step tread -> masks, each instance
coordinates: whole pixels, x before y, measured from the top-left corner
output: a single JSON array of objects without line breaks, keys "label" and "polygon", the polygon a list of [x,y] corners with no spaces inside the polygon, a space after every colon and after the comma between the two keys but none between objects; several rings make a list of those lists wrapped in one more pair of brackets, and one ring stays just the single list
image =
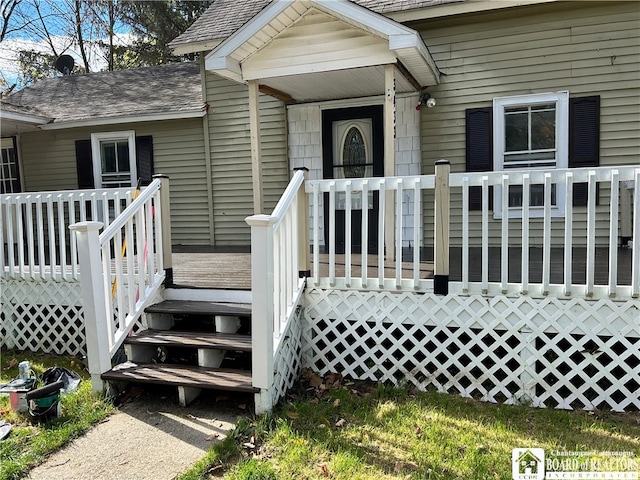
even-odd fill
[{"label": "step tread", "polygon": [[243,370],[202,367],[189,365],[163,364],[136,364],[128,362],[102,374],[103,380],[182,386],[200,388],[247,392],[254,393],[259,390],[252,386],[251,372]]},{"label": "step tread", "polygon": [[145,330],[126,338],[125,343],[130,344],[161,346],[173,346],[197,348],[204,348],[251,352],[251,337],[247,335],[211,332],[184,331],[164,330]]},{"label": "step tread", "polygon": [[242,317],[251,317],[251,304],[229,303],[206,301],[172,300],[166,300],[150,306],[144,310],[148,313],[184,314],[201,315],[226,315]]}]

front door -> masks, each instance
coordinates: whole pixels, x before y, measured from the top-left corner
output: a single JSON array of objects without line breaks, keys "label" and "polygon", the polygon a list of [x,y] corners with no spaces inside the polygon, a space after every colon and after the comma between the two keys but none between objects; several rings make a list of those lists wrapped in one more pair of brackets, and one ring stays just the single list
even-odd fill
[{"label": "front door", "polygon": [[[323,111],[322,122],[323,157],[323,175],[325,179],[343,179],[382,176],[384,171],[383,160],[384,141],[383,136],[383,106],[373,106],[327,110]],[[351,205],[351,252],[358,253],[362,248],[362,215],[368,215],[368,251],[373,253],[377,249],[379,192],[370,192],[367,201],[363,203],[360,191],[352,194]],[[346,195],[342,193],[336,195],[336,210],[335,215],[336,227],[336,253],[344,253],[346,237],[345,224]],[[329,243],[328,209],[329,203],[327,194],[324,201],[325,223],[325,246]]]}]

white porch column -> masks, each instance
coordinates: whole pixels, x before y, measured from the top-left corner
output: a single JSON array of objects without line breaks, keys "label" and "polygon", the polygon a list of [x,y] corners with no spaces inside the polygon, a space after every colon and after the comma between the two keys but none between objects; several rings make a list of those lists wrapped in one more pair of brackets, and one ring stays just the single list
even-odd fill
[{"label": "white porch column", "polygon": [[[395,157],[395,125],[396,103],[395,72],[395,67],[392,63],[385,65],[385,92],[384,115],[384,177],[390,177],[395,176],[396,172]],[[385,225],[385,242],[386,250],[385,259],[390,260],[395,260],[395,216],[394,191],[387,191],[385,194],[386,198]]]},{"label": "white porch column", "polygon": [[88,367],[91,378],[93,390],[100,392],[104,387],[101,374],[111,369],[110,343],[107,323],[109,320],[106,313],[105,287],[103,278],[99,236],[99,230],[104,225],[99,222],[82,222],[69,226],[70,230],[76,234],[79,265],[87,351]]},{"label": "white porch column", "polygon": [[254,204],[254,214],[259,214],[263,213],[263,199],[262,176],[261,146],[260,135],[260,120],[259,97],[259,85],[258,80],[248,80],[249,94],[249,107],[250,129],[251,152],[252,166],[253,200]]}]

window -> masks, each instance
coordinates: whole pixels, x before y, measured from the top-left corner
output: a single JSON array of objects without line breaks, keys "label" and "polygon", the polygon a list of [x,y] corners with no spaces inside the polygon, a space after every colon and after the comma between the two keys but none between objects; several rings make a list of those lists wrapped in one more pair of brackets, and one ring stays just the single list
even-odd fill
[{"label": "window", "polygon": [[[568,156],[569,102],[568,92],[537,94],[495,98],[493,104],[494,127],[493,132],[493,166],[495,171],[564,168],[568,167]],[[541,216],[544,199],[544,185],[530,185],[530,216]],[[517,217],[521,216],[522,198],[522,186],[510,186],[508,194],[509,216]],[[564,216],[564,185],[553,184],[551,194],[552,216]],[[498,218],[502,216],[501,189],[497,187],[494,191],[494,216]]]},{"label": "window", "polygon": [[93,162],[94,184],[96,188],[116,188],[132,186],[136,184],[136,161],[135,134],[132,130],[127,132],[116,132],[92,134],[91,141],[92,157],[97,160]]},{"label": "window", "polygon": [[16,152],[14,137],[9,137],[7,138],[2,138],[0,145],[0,193],[5,194],[21,192],[21,185],[19,173],[17,153]]}]

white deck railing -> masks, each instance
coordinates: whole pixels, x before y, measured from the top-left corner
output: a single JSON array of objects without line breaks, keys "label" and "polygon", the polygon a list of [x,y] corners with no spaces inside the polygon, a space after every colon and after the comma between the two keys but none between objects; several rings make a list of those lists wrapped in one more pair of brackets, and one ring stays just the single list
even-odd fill
[{"label": "white deck railing", "polygon": [[256,410],[262,412],[270,409],[273,404],[274,376],[274,367],[292,320],[298,313],[301,297],[304,291],[308,249],[308,210],[307,197],[304,191],[304,171],[297,171],[271,215],[255,215],[245,219],[251,227],[252,280],[252,366],[253,386],[262,390],[256,399]]},{"label": "white deck railing", "polygon": [[0,276],[5,279],[78,281],[78,266],[74,236],[70,234],[67,226],[76,222],[99,221],[106,226],[132,202],[133,190],[129,189],[110,189],[38,192],[0,195],[0,243],[3,247],[0,257]]},{"label": "white deck railing", "polygon": [[145,307],[153,300],[165,277],[165,268],[170,267],[170,240],[167,236],[166,224],[169,218],[168,205],[168,179],[161,177],[156,179],[98,235],[102,224],[98,222],[82,222],[69,226],[76,233],[82,290],[89,369],[95,390],[103,388],[100,375],[111,368],[111,359],[143,313]]},{"label": "white deck railing", "polygon": [[[591,298],[627,298],[640,296],[640,187],[640,168],[631,167],[600,167],[594,168],[519,172],[455,173],[448,175],[449,198],[456,199],[446,205],[450,210],[451,229],[457,236],[448,235],[446,248],[456,244],[460,251],[461,279],[450,283],[453,291],[463,294],[496,294],[569,297],[583,296]],[[313,257],[313,285],[322,288],[429,292],[435,289],[429,271],[434,269],[431,262],[443,252],[433,252],[435,220],[443,215],[433,210],[433,198],[436,185],[435,176],[322,180],[306,182],[306,192],[310,195],[312,208],[311,230]],[[357,254],[352,253],[352,220],[355,204],[368,205],[370,192],[378,192],[378,213],[375,219],[364,214],[361,226],[362,245]],[[637,245],[630,255],[630,279],[621,283],[619,279],[619,240],[624,223]],[[336,205],[339,195],[344,201],[344,255],[336,254]],[[413,239],[402,238],[402,198],[413,198]],[[580,239],[585,254],[586,274],[583,282],[573,280],[574,255]],[[588,184],[587,207],[573,207],[573,185],[584,182]],[[529,273],[533,260],[529,252],[534,246],[542,249],[542,258],[536,268],[541,270],[541,281],[531,283]],[[508,196],[499,194],[514,185],[522,186],[523,208],[509,207]],[[556,254],[562,249],[563,281],[551,282],[552,251]],[[529,185],[545,185],[543,205],[529,208]],[[470,212],[468,202],[471,187],[481,188],[482,193],[482,211]],[[371,221],[378,221],[377,248],[369,252],[369,225]],[[481,278],[474,280],[476,264],[469,256],[474,248],[479,250]],[[597,265],[607,265],[606,282],[596,282]],[[489,246],[501,249],[498,263],[490,262]],[[596,263],[596,246],[607,250],[607,260]],[[510,265],[519,267],[519,278],[514,280]],[[490,196],[502,207],[489,210]],[[499,270],[499,281],[490,280],[491,270]],[[401,248],[408,239],[414,247],[408,251]],[[599,184],[602,201],[598,206],[596,184]],[[326,245],[320,236],[325,227],[328,231]],[[518,246],[518,258],[513,258],[513,243]],[[556,184],[555,205],[551,187]],[[426,251],[429,261],[420,260]],[[498,218],[497,211],[509,212]],[[385,244],[393,247],[385,252]],[[337,266],[344,270],[338,275]]]}]

